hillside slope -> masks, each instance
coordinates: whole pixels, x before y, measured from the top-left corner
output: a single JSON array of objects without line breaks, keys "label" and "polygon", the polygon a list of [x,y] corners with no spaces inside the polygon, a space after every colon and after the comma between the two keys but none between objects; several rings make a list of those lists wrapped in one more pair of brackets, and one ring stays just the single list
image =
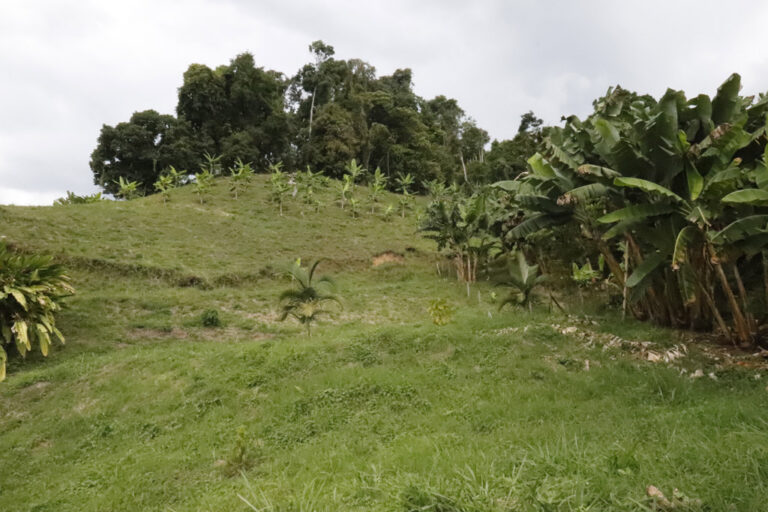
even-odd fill
[{"label": "hillside slope", "polygon": [[[480,282],[469,297],[446,273],[448,268],[416,231],[415,213],[385,219],[364,203],[360,219],[334,205],[331,191],[322,193],[320,213],[293,199],[282,218],[269,202],[263,176],[237,202],[229,197],[223,180],[207,204],[200,205],[190,189],[175,190],[167,206],[157,196],[126,202],[47,208],[0,207],[0,235],[20,249],[50,251],[69,266],[77,290],[59,320],[68,342],[48,356],[11,360],[8,380],[0,385],[0,509],[10,511],[187,511],[252,510],[275,511],[373,511],[646,510],[645,486],[655,485],[670,497],[675,487],[683,493],[679,510],[764,510],[768,499],[768,394],[761,369],[724,366],[691,344],[688,354],[666,365],[646,361],[642,349],[663,351],[685,340],[677,333],[621,320],[609,312],[586,318],[557,315],[541,305],[532,313],[511,309],[499,314],[493,297],[500,291]],[[277,270],[300,257],[304,262],[327,257],[318,270],[334,276],[345,307],[307,338],[298,324],[277,320],[276,297],[290,284]],[[448,326],[434,326],[427,309],[433,299],[443,299],[456,310]],[[201,313],[216,309],[224,324],[217,328],[202,327]],[[374,267],[374,257],[388,251],[394,260]],[[717,378],[690,379],[696,369]]]}]

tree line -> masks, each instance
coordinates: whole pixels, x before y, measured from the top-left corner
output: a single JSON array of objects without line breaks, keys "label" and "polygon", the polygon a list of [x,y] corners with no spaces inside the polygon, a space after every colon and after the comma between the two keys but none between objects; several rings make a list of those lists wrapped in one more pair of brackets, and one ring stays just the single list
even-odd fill
[{"label": "tree line", "polygon": [[413,92],[411,69],[399,69],[387,76],[377,76],[375,68],[361,59],[337,60],[333,46],[317,41],[308,46],[313,60],[291,76],[258,67],[250,53],[239,54],[227,64],[214,69],[202,64],[191,64],[183,75],[175,115],[161,114],[151,109],[134,113],[128,121],[102,127],[90,164],[95,183],[111,194],[118,193],[120,180],[138,183],[138,193],[154,193],[154,186],[163,172],[172,167],[192,174],[214,156],[222,169],[234,167],[237,161],[248,163],[259,173],[281,161],[290,170],[311,169],[330,177],[342,178],[345,165],[353,159],[366,169],[380,169],[394,188],[396,175],[412,175],[417,186],[429,180],[486,182],[512,178],[525,169],[525,160],[535,147],[541,122],[531,113],[524,115],[518,136],[508,141],[494,142],[488,152],[489,135],[454,100],[441,95],[427,101]]}]

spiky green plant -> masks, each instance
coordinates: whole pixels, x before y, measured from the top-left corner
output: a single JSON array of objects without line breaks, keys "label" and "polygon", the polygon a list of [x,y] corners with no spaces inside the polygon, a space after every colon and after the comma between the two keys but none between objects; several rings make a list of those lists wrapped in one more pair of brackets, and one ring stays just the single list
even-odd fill
[{"label": "spiky green plant", "polygon": [[269,166],[270,174],[270,197],[272,201],[278,204],[280,217],[283,215],[283,205],[285,196],[290,192],[290,186],[287,174],[282,171],[283,163],[279,162],[276,164],[272,164]]},{"label": "spiky green plant", "polygon": [[503,263],[501,267],[501,271],[496,273],[495,285],[509,287],[512,291],[500,302],[499,309],[501,309],[507,304],[516,304],[522,306],[528,306],[530,311],[532,304],[532,296],[534,289],[544,281],[544,277],[540,275],[538,265],[529,265],[525,257],[521,251],[516,251],[503,257]]},{"label": "spiky green plant", "polygon": [[158,179],[154,184],[154,188],[160,193],[164,204],[170,199],[170,192],[173,187],[174,189],[174,180],[171,176],[166,174],[167,175],[161,175]]},{"label": "spiky green plant", "polygon": [[322,259],[318,259],[308,268],[302,267],[299,259],[287,270],[286,274],[291,277],[293,286],[279,295],[279,300],[281,311],[280,321],[284,321],[290,315],[306,328],[308,336],[311,336],[311,326],[320,316],[329,314],[331,310],[325,309],[325,305],[330,302],[335,302],[340,308],[341,304],[339,297],[331,292],[335,286],[333,280],[327,276],[321,276],[315,279],[315,271]]},{"label": "spiky green plant", "polygon": [[352,159],[349,163],[345,165],[345,170],[347,174],[351,176],[352,182],[354,184],[361,180],[358,179],[361,178],[367,173],[366,169],[357,163],[356,159]]},{"label": "spiky green plant", "polygon": [[214,175],[207,170],[203,170],[203,171],[195,174],[195,192],[198,196],[200,204],[204,204],[204,200],[207,195],[210,191],[213,185]]},{"label": "spiky green plant", "polygon": [[54,336],[64,343],[64,337],[55,325],[55,314],[61,307],[61,298],[74,292],[62,266],[52,263],[51,257],[17,254],[12,253],[4,244],[0,244],[0,381],[4,380],[7,354],[2,345],[14,345],[22,357],[37,344],[43,356],[47,356]]},{"label": "spiky green plant", "polygon": [[382,173],[381,169],[377,167],[374,172],[373,177],[373,181],[370,188],[369,199],[371,203],[371,214],[375,213],[376,206],[379,201],[381,196],[386,190],[388,179],[388,177]]},{"label": "spiky green plant", "polygon": [[412,197],[411,188],[415,181],[413,177],[410,173],[405,174],[399,174],[395,180],[402,195],[399,201],[401,208],[401,217],[405,217],[406,210],[410,205],[412,201]]},{"label": "spiky green plant", "polygon": [[250,164],[244,162],[239,158],[235,161],[235,165],[230,170],[231,178],[230,187],[230,191],[233,195],[235,200],[237,200],[240,194],[246,191],[254,175],[254,171]]},{"label": "spiky green plant", "polygon": [[129,181],[120,176],[118,181],[114,182],[118,185],[119,189],[116,195],[121,198],[125,200],[131,200],[139,195],[138,185],[139,185],[137,181]]}]

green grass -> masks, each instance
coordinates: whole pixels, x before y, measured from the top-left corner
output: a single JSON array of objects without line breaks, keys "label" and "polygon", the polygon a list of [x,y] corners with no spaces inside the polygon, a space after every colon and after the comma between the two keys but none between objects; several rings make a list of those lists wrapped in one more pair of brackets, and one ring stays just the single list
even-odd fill
[{"label": "green grass", "polygon": [[[45,359],[37,355],[10,361],[8,379],[0,385],[0,509],[4,511],[251,511],[609,511],[650,510],[645,488],[653,484],[670,497],[675,487],[689,498],[679,510],[768,510],[768,379],[753,370],[722,366],[693,345],[689,356],[670,365],[646,362],[626,348],[603,346],[610,335],[669,346],[679,342],[679,333],[624,320],[609,311],[591,316],[598,325],[557,314],[540,304],[533,312],[509,309],[499,314],[486,284],[476,285],[470,298],[450,277],[438,276],[433,246],[415,234],[415,214],[385,220],[367,213],[354,220],[323,195],[326,205],[319,216],[292,200],[281,219],[267,199],[262,178],[237,202],[227,197],[222,183],[203,207],[187,188],[175,191],[166,207],[157,196],[129,202],[49,208],[0,207],[1,235],[23,249],[51,251],[70,266],[77,290],[59,320],[68,342]],[[276,269],[300,256],[304,261],[327,257],[319,272],[333,275],[344,298],[344,311],[315,329],[310,340],[294,322],[277,323],[275,298],[289,283],[276,275]],[[443,327],[433,326],[426,308],[438,297],[457,308],[452,322]],[[371,257],[388,249],[404,255],[404,262],[372,267]],[[218,310],[222,327],[204,328],[201,313]],[[567,325],[595,334],[595,341],[562,331]],[[699,367],[718,378],[688,378]]]}]

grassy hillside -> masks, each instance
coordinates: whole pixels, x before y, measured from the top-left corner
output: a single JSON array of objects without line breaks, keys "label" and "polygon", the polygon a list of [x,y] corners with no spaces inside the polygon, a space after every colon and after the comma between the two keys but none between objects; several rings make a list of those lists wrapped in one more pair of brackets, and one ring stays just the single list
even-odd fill
[{"label": "grassy hillside", "polygon": [[[647,486],[654,485],[669,497],[679,488],[678,510],[768,510],[768,382],[760,359],[741,354],[735,359],[712,345],[690,343],[682,333],[648,327],[593,307],[590,318],[572,304],[572,316],[557,314],[540,304],[533,313],[510,309],[500,314],[493,299],[495,290],[481,282],[469,296],[449,277],[431,245],[416,234],[415,214],[387,219],[366,212],[357,220],[334,205],[328,192],[319,215],[293,200],[282,218],[267,200],[265,181],[261,177],[237,203],[228,197],[223,181],[205,206],[187,189],[174,191],[169,205],[154,197],[127,202],[43,208],[0,207],[0,235],[22,249],[50,251],[69,266],[77,291],[59,320],[68,342],[46,358],[12,359],[7,381],[0,385],[0,509],[11,511],[224,511],[375,511],[648,510]],[[297,258],[328,258],[319,271],[335,276],[345,309],[307,338],[296,323],[277,321],[276,296],[289,284],[276,270]],[[451,323],[440,328],[432,323],[426,308],[434,298],[444,298],[457,309]],[[203,328],[199,315],[208,308],[220,311],[223,326]],[[387,250],[402,256],[402,260],[373,266],[373,258]]]}]

